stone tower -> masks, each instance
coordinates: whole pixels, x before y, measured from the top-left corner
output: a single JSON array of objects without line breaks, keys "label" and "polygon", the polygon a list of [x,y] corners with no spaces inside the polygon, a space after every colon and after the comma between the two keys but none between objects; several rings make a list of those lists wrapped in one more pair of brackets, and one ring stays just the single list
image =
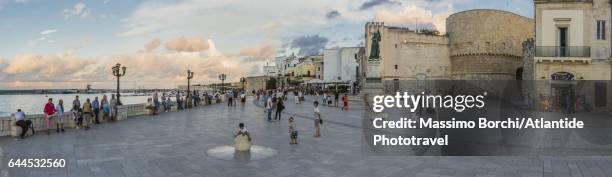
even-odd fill
[{"label": "stone tower", "polygon": [[532,19],[509,12],[497,10],[480,9],[456,13],[447,18],[446,24],[449,41],[452,79],[459,80],[515,80],[518,73],[523,66],[523,51],[522,42],[533,36],[534,23]]}]

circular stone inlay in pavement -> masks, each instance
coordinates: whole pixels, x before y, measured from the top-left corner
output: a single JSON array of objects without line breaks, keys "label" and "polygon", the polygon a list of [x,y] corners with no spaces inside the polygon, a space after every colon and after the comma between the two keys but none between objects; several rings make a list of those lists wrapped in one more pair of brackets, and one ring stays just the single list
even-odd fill
[{"label": "circular stone inlay in pavement", "polygon": [[250,151],[244,151],[246,152],[239,151],[235,151],[235,148],[233,146],[229,146],[225,145],[227,146],[222,146],[213,148],[208,150],[207,153],[208,155],[218,159],[225,160],[249,161],[252,160],[262,160],[273,156],[277,154],[277,151],[271,148],[262,146],[252,145]]}]

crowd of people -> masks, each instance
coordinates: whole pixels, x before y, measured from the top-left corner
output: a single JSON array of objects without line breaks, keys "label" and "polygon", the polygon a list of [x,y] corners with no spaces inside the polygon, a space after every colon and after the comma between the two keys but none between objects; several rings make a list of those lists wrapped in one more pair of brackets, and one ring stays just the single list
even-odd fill
[{"label": "crowd of people", "polygon": [[[263,105],[267,120],[271,122],[280,122],[282,119],[282,113],[286,108],[285,104],[287,103],[290,94],[293,94],[294,104],[302,104],[305,99],[305,95],[309,93],[313,95],[315,100],[313,100],[314,110],[313,108],[314,131],[314,137],[321,137],[321,125],[323,121],[319,107],[322,103],[332,107],[338,107],[340,111],[349,111],[349,103],[348,94],[342,94],[342,106],[339,107],[341,94],[337,92],[325,91],[321,90],[309,92],[300,88],[289,88],[291,89],[267,90],[253,90],[252,93],[254,94],[257,101],[261,101]],[[290,116],[289,121],[289,128],[290,144],[297,144],[298,133],[294,118]],[[332,101],[332,94],[334,95],[334,99]]]},{"label": "crowd of people", "polygon": [[[76,123],[76,129],[82,129],[89,130],[92,124],[100,124],[100,116],[103,121],[110,121],[116,119],[117,112],[117,105],[119,105],[113,93],[110,100],[105,94],[100,100],[97,96],[92,102],[89,97],[82,104],[78,94],[72,102],[72,106],[67,108],[64,105],[64,101],[61,99],[56,102],[54,102],[53,98],[49,98],[43,109],[44,117],[44,127],[48,136],[52,130],[52,126],[55,125],[55,130],[57,133],[61,133],[65,132],[64,125],[65,119],[72,118]],[[32,121],[27,119],[26,113],[19,109],[11,116],[15,118],[17,126],[21,127],[21,131],[19,139],[24,139],[27,131],[31,129],[33,134],[35,132],[32,125]]]},{"label": "crowd of people", "polygon": [[[215,103],[220,103],[223,95],[227,99],[227,103],[228,107],[236,107],[236,100],[240,99],[243,104],[246,102],[246,93],[242,91],[233,90],[233,89],[229,90],[224,94],[219,91],[215,92],[205,92],[201,93],[197,91],[193,91],[188,93],[178,91],[174,93],[161,93],[161,102],[160,99],[160,93],[156,92],[150,97],[147,100],[145,107],[149,112],[150,115],[157,115],[160,111],[167,112],[171,111],[172,107],[176,105],[176,110],[183,110],[187,108],[197,107],[197,106],[205,104],[212,104],[214,99]],[[174,101],[170,98],[174,97]]]},{"label": "crowd of people", "polygon": [[[65,118],[72,118],[76,123],[76,130],[80,129],[89,130],[93,124],[98,124],[102,121],[109,121],[116,120],[118,103],[113,93],[110,99],[104,94],[101,98],[95,97],[92,102],[89,97],[82,103],[78,95],[73,99],[71,107],[65,108],[63,99],[54,102],[53,98],[49,98],[44,107],[44,127],[46,134],[50,134],[54,124],[56,133],[65,132],[64,125]],[[204,104],[219,103],[223,96],[227,101],[227,107],[235,107],[238,99],[243,105],[246,101],[246,92],[243,90],[234,90],[230,89],[224,93],[220,92],[209,92],[200,93],[196,91],[187,93],[178,91],[174,93],[153,93],[151,97],[148,97],[145,107],[149,112],[150,115],[156,115],[160,112],[169,112],[174,105],[179,110],[198,106]],[[282,119],[282,115],[290,94],[293,94],[294,104],[301,104],[304,102],[306,93],[304,89],[294,88],[293,89],[271,90],[251,90],[257,101],[263,101],[267,120],[271,122],[280,122]],[[313,95],[315,96],[313,102],[314,137],[321,137],[321,125],[323,122],[319,108],[321,102],[330,106],[338,107],[340,96],[337,92],[333,93],[335,101],[332,101],[332,92],[316,91]],[[34,131],[31,120],[28,120],[26,114],[20,108],[13,115],[16,121],[16,125],[21,127],[20,139],[24,138],[28,130]],[[297,144],[298,132],[294,118],[290,116],[288,125],[290,144]],[[338,110],[343,111],[348,111],[348,95],[344,94],[342,97],[342,107]],[[246,130],[245,125],[241,123],[239,131],[236,136],[243,135],[248,136],[249,142],[251,137]]]}]

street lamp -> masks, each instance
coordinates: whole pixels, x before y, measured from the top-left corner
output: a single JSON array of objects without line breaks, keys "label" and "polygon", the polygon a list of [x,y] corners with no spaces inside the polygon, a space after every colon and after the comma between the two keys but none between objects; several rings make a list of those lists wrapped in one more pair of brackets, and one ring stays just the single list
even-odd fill
[{"label": "street lamp", "polygon": [[245,85],[247,82],[246,78],[245,77],[241,77],[240,80],[240,81],[242,84],[242,90],[246,92],[245,89]]},{"label": "street lamp", "polygon": [[117,76],[117,105],[122,105],[121,101],[120,100],[120,77],[125,76],[126,71],[126,67],[124,65],[122,68],[120,63],[117,63],[116,65],[112,67],[113,74],[116,78]]},{"label": "street lamp", "polygon": [[225,74],[221,74],[220,73],[219,78],[222,82],[221,89],[222,93],[224,93],[224,79],[225,81],[227,76]]},{"label": "street lamp", "polygon": [[187,87],[188,85],[187,90],[187,97],[190,97],[190,79],[192,79],[194,74],[194,72],[190,70],[187,70],[187,77],[188,83]]}]

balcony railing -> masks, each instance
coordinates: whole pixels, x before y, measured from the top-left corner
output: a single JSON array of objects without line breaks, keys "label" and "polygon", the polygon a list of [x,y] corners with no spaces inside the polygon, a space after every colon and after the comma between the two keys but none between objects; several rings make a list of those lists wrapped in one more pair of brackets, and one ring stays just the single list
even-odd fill
[{"label": "balcony railing", "polygon": [[590,57],[590,47],[586,46],[570,46],[566,47],[556,46],[539,46],[537,47],[536,48],[536,57]]}]

